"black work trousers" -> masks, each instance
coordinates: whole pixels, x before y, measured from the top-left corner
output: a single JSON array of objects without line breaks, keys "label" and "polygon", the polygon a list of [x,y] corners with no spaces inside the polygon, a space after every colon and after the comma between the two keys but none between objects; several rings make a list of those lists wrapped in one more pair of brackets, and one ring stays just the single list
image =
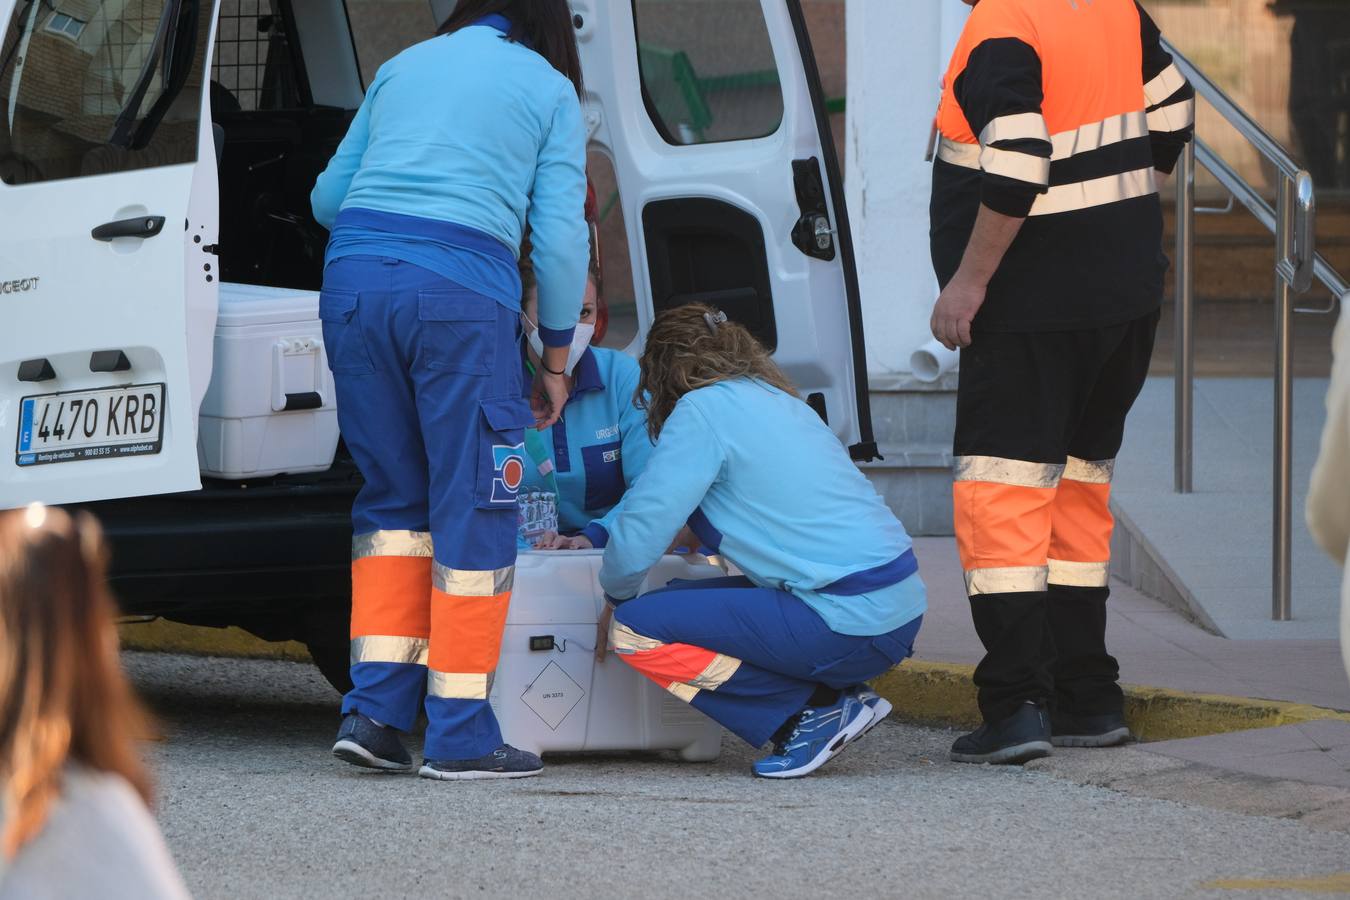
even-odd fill
[{"label": "black work trousers", "polygon": [[1112,518],[1109,508],[1110,482],[1127,415],[1147,376],[1159,315],[1157,310],[1126,323],[1085,330],[1023,333],[976,333],[961,357],[954,453],[954,520],[973,618],[986,653],[975,673],[980,709],[987,722],[1005,718],[1027,699],[1073,715],[1097,715],[1122,709],[1117,662],[1106,650],[1105,636]]}]

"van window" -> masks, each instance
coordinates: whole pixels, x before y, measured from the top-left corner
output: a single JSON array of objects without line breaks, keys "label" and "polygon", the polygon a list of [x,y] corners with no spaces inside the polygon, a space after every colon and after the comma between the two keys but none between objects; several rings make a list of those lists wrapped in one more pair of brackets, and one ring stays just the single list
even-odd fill
[{"label": "van window", "polygon": [[782,120],[784,109],[777,68],[759,0],[633,0],[633,12],[638,41],[639,66],[646,109],[661,136],[670,144],[687,145],[760,138],[776,132]]},{"label": "van window", "polygon": [[295,53],[289,35],[293,29],[286,13],[290,9],[272,0],[222,0],[212,70],[212,106],[217,116],[242,111],[296,109],[305,106]]},{"label": "van window", "polygon": [[407,47],[433,37],[439,25],[434,18],[430,4],[425,0],[347,0],[346,6],[358,59],[364,82],[369,85],[380,66]]},{"label": "van window", "polygon": [[0,50],[0,178],[13,185],[193,162],[196,158],[203,72],[210,25],[210,3],[194,0],[20,0],[9,23]]}]

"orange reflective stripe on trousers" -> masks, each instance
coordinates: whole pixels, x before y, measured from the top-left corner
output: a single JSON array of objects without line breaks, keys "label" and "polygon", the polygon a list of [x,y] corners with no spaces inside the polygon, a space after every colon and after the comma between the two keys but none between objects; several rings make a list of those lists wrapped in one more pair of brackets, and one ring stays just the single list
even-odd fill
[{"label": "orange reflective stripe on trousers", "polygon": [[1058,489],[1052,511],[1052,533],[1049,551],[1049,583],[1082,587],[1105,587],[1109,581],[1110,544],[1114,521],[1109,508],[1110,483],[1114,461],[1084,461],[1070,457]]}]

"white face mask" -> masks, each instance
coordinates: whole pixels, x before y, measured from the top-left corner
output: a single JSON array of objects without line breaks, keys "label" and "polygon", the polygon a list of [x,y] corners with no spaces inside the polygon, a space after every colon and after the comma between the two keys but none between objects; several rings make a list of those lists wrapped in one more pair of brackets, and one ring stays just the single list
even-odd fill
[{"label": "white face mask", "polygon": [[[594,333],[595,324],[578,323],[575,329],[566,364],[563,372],[568,375],[572,375],[575,366],[589,346]],[[529,317],[522,314],[526,323],[530,326],[526,336],[530,346],[542,360],[544,353],[544,346],[536,323],[532,322]]]}]

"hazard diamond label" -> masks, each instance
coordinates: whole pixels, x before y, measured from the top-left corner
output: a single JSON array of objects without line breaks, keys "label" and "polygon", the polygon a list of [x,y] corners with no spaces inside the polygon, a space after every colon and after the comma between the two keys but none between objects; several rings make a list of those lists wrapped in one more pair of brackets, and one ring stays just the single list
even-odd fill
[{"label": "hazard diamond label", "polygon": [[551,730],[555,730],[583,698],[586,692],[556,663],[551,660],[520,696],[523,701]]}]

